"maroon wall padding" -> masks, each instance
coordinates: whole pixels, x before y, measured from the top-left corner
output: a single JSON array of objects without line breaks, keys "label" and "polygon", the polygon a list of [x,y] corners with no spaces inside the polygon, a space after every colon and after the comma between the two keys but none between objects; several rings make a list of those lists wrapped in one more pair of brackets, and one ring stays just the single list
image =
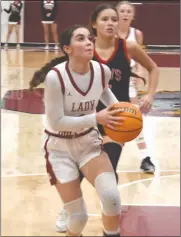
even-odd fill
[{"label": "maroon wall padding", "polygon": [[[174,1],[167,2],[161,1],[163,2],[144,3],[141,5],[136,5],[136,18],[133,25],[137,28],[143,31],[144,35],[144,44],[149,45],[180,45],[180,4]],[[114,4],[118,2],[116,1],[58,1],[58,11],[57,15],[58,31],[59,33],[67,27],[76,23],[79,24],[83,24],[87,25],[88,23],[89,16],[94,7],[104,2],[112,3]],[[44,42],[43,33],[43,28],[41,22],[41,18],[40,1],[34,1],[25,1],[25,24],[24,35],[24,42]]]}]

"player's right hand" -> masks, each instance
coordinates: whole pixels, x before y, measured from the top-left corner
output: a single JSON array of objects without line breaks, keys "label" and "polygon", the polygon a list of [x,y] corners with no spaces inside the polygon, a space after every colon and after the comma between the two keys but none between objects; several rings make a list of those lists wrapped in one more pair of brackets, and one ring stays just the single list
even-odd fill
[{"label": "player's right hand", "polygon": [[108,127],[109,128],[115,130],[115,126],[121,126],[123,123],[125,119],[124,117],[119,116],[115,116],[117,113],[122,112],[122,109],[118,109],[110,111],[109,108],[105,108],[107,109],[104,109],[96,113],[96,115],[97,123]]}]

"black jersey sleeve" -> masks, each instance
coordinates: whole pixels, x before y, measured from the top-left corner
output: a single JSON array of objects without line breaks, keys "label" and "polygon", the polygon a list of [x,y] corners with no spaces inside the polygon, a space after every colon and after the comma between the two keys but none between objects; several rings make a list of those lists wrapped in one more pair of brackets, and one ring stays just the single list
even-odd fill
[{"label": "black jersey sleeve", "polygon": [[9,8],[10,9],[4,9],[5,12],[9,14],[11,13],[12,9],[11,8],[11,4]]}]

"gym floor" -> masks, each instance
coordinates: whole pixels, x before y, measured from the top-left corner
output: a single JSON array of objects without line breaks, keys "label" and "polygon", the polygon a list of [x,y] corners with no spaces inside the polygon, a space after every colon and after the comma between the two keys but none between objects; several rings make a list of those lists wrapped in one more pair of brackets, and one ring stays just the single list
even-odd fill
[{"label": "gym floor", "polygon": [[[2,190],[1,194],[2,220],[2,236],[65,236],[55,231],[55,224],[57,216],[62,207],[62,203],[54,187],[50,187],[47,173],[46,175],[44,154],[41,148],[42,144],[44,111],[42,100],[43,87],[38,89],[32,94],[27,91],[29,82],[34,72],[47,62],[53,58],[59,56],[59,52],[46,52],[41,49],[11,49],[5,50],[1,49],[1,97],[2,101],[1,120],[1,178]],[[139,153],[135,141],[130,142],[125,145],[118,167],[119,177],[119,187],[122,203],[122,216],[120,224],[122,236],[180,236],[180,115],[180,108],[164,115],[164,111],[158,113],[154,113],[154,109],[144,120],[144,127],[145,137],[151,154],[157,168],[155,175],[143,174],[140,170],[140,162]],[[173,96],[176,91],[180,91],[180,76],[179,59],[180,55],[176,52],[167,53],[159,52],[150,53],[160,68],[160,79],[158,87],[159,92],[169,91]],[[99,202],[97,195],[95,191],[85,179],[82,184],[82,188],[88,209],[89,215],[89,220],[83,232],[84,236],[102,236],[102,226]]]}]

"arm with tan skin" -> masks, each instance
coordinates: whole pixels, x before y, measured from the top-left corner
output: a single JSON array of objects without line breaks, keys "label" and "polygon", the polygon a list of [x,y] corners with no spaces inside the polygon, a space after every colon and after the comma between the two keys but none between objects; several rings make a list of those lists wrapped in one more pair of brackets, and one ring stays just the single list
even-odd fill
[{"label": "arm with tan skin", "polygon": [[[141,47],[143,44],[143,34],[140,30],[136,29],[135,31],[136,35],[137,42]],[[144,71],[142,66],[138,63],[136,65],[136,71],[135,74],[136,72],[139,76],[143,76],[143,71]]]},{"label": "arm with tan skin", "polygon": [[[129,90],[130,94],[129,92],[130,99],[133,104],[138,104],[137,89],[139,85],[141,82],[141,80],[137,78],[133,77],[131,77],[130,80],[130,88]],[[135,66],[132,68],[132,72],[133,72],[142,77],[144,77],[144,70],[142,66],[138,63],[136,62]],[[135,28],[135,33],[137,42],[141,47],[143,44],[143,34],[140,30],[136,29]]]},{"label": "arm with tan skin", "polygon": [[140,107],[143,113],[148,113],[151,108],[152,103],[154,95],[155,94],[158,83],[159,75],[159,71],[157,66],[155,63],[147,54],[141,47],[140,45],[133,42],[126,42],[128,56],[133,59],[148,71],[149,75],[148,80],[148,91],[146,95],[142,98]]}]

